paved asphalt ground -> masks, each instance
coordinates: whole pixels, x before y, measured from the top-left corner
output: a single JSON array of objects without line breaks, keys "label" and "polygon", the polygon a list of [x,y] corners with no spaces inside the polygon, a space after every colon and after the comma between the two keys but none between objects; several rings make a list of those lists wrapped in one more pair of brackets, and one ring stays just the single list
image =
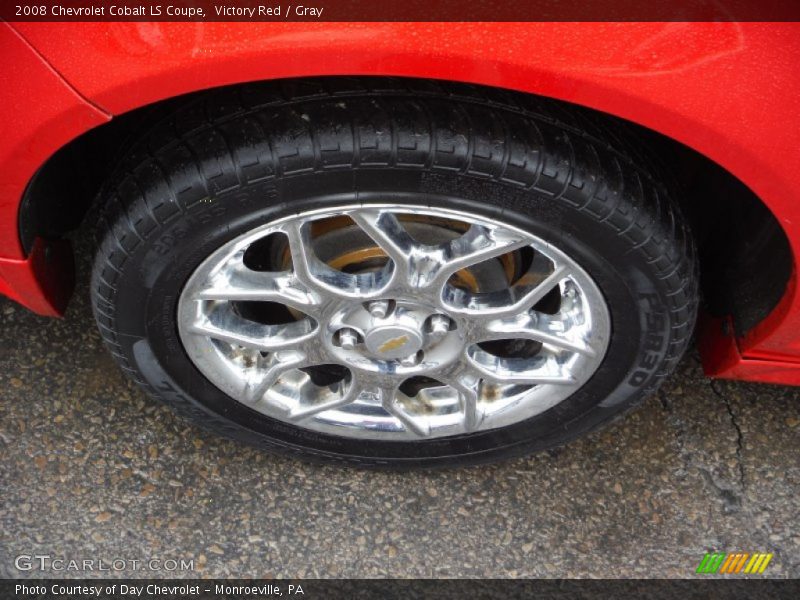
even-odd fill
[{"label": "paved asphalt ground", "polygon": [[194,560],[195,573],[123,571],[127,576],[302,577],[691,577],[706,550],[774,552],[767,576],[800,577],[800,389],[707,380],[702,375],[696,354],[689,354],[663,389],[622,421],[566,447],[526,459],[470,469],[398,474],[316,466],[266,455],[199,430],[144,395],[121,374],[107,354],[94,327],[85,299],[81,293],[62,322],[37,317],[9,301],[0,300],[0,577],[40,576],[44,574],[14,569],[17,555],[43,554],[70,559],[113,560]]}]

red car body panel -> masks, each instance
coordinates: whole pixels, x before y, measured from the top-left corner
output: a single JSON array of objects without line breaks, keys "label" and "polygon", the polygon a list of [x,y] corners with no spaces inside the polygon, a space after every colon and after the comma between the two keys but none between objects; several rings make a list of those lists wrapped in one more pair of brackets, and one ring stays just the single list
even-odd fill
[{"label": "red car body panel", "polygon": [[18,215],[21,199],[28,183],[35,172],[56,150],[85,131],[107,121],[110,117],[86,101],[7,24],[0,22],[0,54],[3,58],[3,65],[0,69],[0,103],[6,115],[0,138],[0,263],[0,292],[42,315],[58,316],[65,307],[70,293],[69,280],[72,272],[71,257],[66,244],[38,241],[26,257],[20,244]]},{"label": "red car body panel", "polygon": [[[622,117],[686,144],[730,171],[756,193],[775,215],[788,236],[795,258],[800,250],[800,152],[796,125],[800,107],[800,24],[783,23],[129,23],[14,23],[24,42],[3,26],[0,40],[5,63],[0,76],[0,94],[16,120],[12,131],[0,137],[0,172],[5,174],[0,189],[0,291],[45,315],[59,311],[43,294],[30,258],[23,255],[17,233],[18,207],[26,184],[49,155],[67,141],[110,117],[166,98],[211,87],[250,81],[318,75],[390,75],[452,80],[512,89],[569,101]],[[707,373],[718,376],[800,385],[800,303],[793,274],[783,299],[770,315],[743,338],[734,339],[720,321],[704,320],[701,347]],[[28,277],[7,275],[27,270]]]}]

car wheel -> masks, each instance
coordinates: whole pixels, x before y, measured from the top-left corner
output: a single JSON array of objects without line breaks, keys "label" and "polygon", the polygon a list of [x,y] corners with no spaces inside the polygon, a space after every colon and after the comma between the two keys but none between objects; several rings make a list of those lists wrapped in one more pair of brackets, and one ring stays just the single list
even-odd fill
[{"label": "car wheel", "polygon": [[654,390],[674,366],[689,342],[697,305],[696,266],[691,238],[660,175],[614,121],[550,101],[465,87],[398,82],[388,86],[347,85],[342,80],[249,86],[207,94],[180,104],[146,133],[107,186],[92,281],[93,305],[100,330],[117,360],[144,388],[208,428],[242,441],[304,457],[368,465],[418,466],[476,463],[559,445],[620,413]]}]

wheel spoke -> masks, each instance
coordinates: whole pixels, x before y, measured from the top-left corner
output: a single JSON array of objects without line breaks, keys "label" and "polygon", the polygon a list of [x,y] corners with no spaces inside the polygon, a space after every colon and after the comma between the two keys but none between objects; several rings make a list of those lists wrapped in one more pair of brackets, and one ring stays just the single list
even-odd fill
[{"label": "wheel spoke", "polygon": [[430,427],[407,414],[397,402],[399,391],[399,382],[393,378],[372,378],[371,376],[370,380],[375,382],[363,385],[362,392],[374,397],[380,398],[381,405],[387,412],[398,420],[408,432],[418,437],[426,437],[430,435]]},{"label": "wheel spoke", "polygon": [[440,267],[435,276],[436,283],[442,284],[454,273],[465,268],[500,256],[531,244],[523,235],[504,228],[491,229],[487,227],[473,224],[463,235],[443,245],[440,251]]},{"label": "wheel spoke", "polygon": [[410,265],[417,244],[410,236],[395,215],[386,211],[365,209],[352,213],[350,216],[359,226],[387,255],[393,263],[393,274],[392,279],[393,283],[407,282],[412,274]]},{"label": "wheel spoke", "polygon": [[189,326],[189,331],[195,334],[261,351],[270,352],[285,349],[295,348],[317,336],[317,327],[311,319],[276,325],[266,325],[250,321],[237,315],[227,303],[217,307],[209,314],[200,314]]},{"label": "wheel spoke", "polygon": [[301,352],[279,352],[271,355],[269,365],[266,371],[261,378],[254,382],[249,381],[243,392],[243,402],[256,406],[265,401],[264,397],[266,393],[278,380],[282,375],[291,370],[300,368],[306,364],[306,356]]},{"label": "wheel spoke", "polygon": [[[528,285],[521,281],[503,293],[473,294],[467,294],[467,299],[457,304],[451,301],[447,302],[447,309],[454,313],[483,318],[490,317],[514,317],[531,309],[558,285],[563,280],[570,277],[571,273],[567,265],[559,265],[548,275],[543,279],[535,283]],[[458,291],[454,293],[464,294]]]},{"label": "wheel spoke", "polygon": [[215,277],[211,284],[199,290],[194,297],[198,300],[250,301],[268,301],[281,303],[307,313],[314,311],[319,302],[319,297],[300,282],[291,272],[259,272],[248,269],[242,264],[231,268]]},{"label": "wheel spoke", "polygon": [[318,258],[313,251],[314,242],[310,236],[310,228],[307,223],[300,223],[293,221],[283,226],[282,230],[287,236],[293,263],[294,276],[305,286],[316,291],[320,297],[329,299],[334,298],[349,300],[360,297],[373,297],[382,285],[380,273],[349,274],[333,269]]},{"label": "wheel spoke", "polygon": [[314,274],[318,261],[312,250],[313,242],[310,237],[309,232],[305,222],[293,220],[283,226],[282,230],[287,237],[295,277],[304,285],[312,289],[319,289],[322,283]]},{"label": "wheel spoke", "polygon": [[[562,280],[570,276],[569,269],[564,265],[558,265],[547,277],[535,285],[529,290],[521,295],[503,314],[514,314],[529,310],[539,302]],[[500,314],[500,311],[494,314]]]},{"label": "wheel spoke", "polygon": [[481,351],[475,353],[470,359],[475,369],[480,372],[483,379],[501,384],[540,385],[545,384],[571,386],[576,385],[576,379],[556,361],[555,356],[545,356],[539,355],[530,359],[498,359],[485,352]]},{"label": "wheel spoke", "polygon": [[516,317],[487,320],[474,322],[469,335],[473,343],[505,339],[525,339],[537,341],[559,349],[578,353],[588,357],[596,357],[596,351],[589,345],[582,341],[577,341],[569,338],[562,332],[555,332],[550,319],[538,319],[536,315],[525,313]]},{"label": "wheel spoke", "polygon": [[352,380],[347,386],[341,398],[336,398],[330,401],[293,407],[287,414],[287,418],[291,421],[298,423],[303,421],[328,410],[342,407],[352,403],[358,398],[358,391]]},{"label": "wheel spoke", "polygon": [[478,394],[480,382],[482,375],[478,370],[474,369],[468,361],[464,360],[445,372],[444,374],[439,376],[442,382],[452,388],[458,393],[462,414],[462,422],[464,430],[468,432],[476,430],[480,425],[485,415],[479,408],[478,402],[479,398]]}]

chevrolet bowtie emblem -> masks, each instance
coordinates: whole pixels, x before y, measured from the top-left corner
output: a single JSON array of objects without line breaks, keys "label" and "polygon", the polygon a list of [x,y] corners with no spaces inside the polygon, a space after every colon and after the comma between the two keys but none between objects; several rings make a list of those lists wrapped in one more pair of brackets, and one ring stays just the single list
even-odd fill
[{"label": "chevrolet bowtie emblem", "polygon": [[379,346],[378,351],[381,353],[385,353],[402,347],[409,341],[409,337],[406,335],[402,335],[395,338],[390,339]]}]

